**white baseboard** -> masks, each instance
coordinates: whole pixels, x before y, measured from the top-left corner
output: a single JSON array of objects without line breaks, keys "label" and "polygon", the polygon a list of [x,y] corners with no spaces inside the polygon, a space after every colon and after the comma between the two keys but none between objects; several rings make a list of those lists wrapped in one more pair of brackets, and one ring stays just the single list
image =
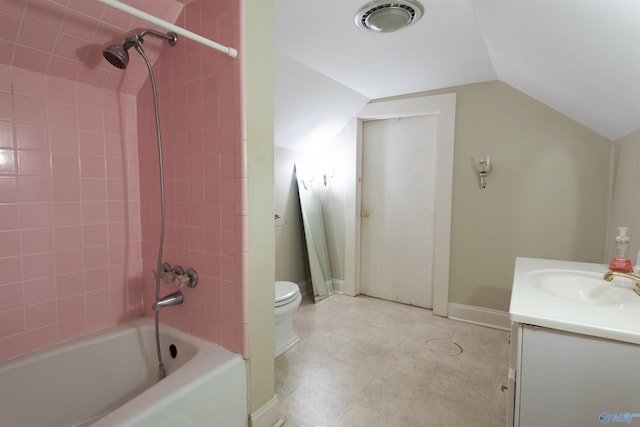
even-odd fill
[{"label": "white baseboard", "polygon": [[333,288],[334,292],[342,294],[344,293],[344,280],[337,279],[333,278],[335,279],[332,279]]},{"label": "white baseboard", "polygon": [[503,330],[509,331],[511,328],[511,323],[509,313],[485,308],[454,303],[448,303],[448,317],[452,319]]},{"label": "white baseboard", "polygon": [[250,427],[279,427],[284,425],[284,421],[280,416],[280,404],[277,395],[274,395],[270,400],[257,410],[250,414]]}]

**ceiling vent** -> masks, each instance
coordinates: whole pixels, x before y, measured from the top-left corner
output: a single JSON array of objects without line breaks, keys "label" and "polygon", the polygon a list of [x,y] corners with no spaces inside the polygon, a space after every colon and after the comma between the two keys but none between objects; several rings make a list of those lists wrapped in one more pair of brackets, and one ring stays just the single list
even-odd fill
[{"label": "ceiling vent", "polygon": [[384,33],[393,32],[412,25],[421,19],[424,12],[423,6],[417,0],[399,0],[395,1],[383,0],[376,0],[366,4],[355,14],[355,22],[358,27],[365,30],[377,33]]}]

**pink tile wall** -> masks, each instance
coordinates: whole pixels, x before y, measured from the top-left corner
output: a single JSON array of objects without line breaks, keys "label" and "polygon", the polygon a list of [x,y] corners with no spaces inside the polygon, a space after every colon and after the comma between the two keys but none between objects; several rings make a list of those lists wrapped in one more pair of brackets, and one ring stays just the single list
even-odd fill
[{"label": "pink tile wall", "polygon": [[0,64],[0,273],[0,361],[111,325],[141,313],[141,240],[135,97],[35,72]]},{"label": "pink tile wall", "polygon": [[[247,287],[243,253],[245,249],[242,229],[245,213],[242,201],[246,175],[242,166],[244,151],[241,136],[239,61],[183,38],[175,47],[165,48],[154,68],[158,87],[162,128],[165,181],[166,215],[165,261],[198,270],[200,281],[195,289],[182,289],[186,299],[183,305],[166,308],[161,311],[161,321],[248,356],[246,309]],[[143,243],[145,313],[151,316],[150,303],[155,297],[154,283],[147,273],[156,268],[160,223],[157,155],[150,83],[146,82],[138,96],[138,128],[140,155],[142,237]],[[239,0],[219,1],[195,1],[187,5],[176,24],[224,44],[237,47],[239,38]],[[162,284],[161,295],[175,291],[175,287]]]}]

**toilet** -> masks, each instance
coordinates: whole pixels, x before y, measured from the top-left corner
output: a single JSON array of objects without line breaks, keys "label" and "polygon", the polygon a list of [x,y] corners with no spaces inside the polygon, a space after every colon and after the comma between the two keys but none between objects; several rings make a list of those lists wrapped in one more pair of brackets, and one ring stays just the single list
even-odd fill
[{"label": "toilet", "polygon": [[293,312],[297,309],[301,302],[302,298],[298,285],[292,282],[286,281],[275,281],[275,357],[279,356],[300,341],[293,329]]}]

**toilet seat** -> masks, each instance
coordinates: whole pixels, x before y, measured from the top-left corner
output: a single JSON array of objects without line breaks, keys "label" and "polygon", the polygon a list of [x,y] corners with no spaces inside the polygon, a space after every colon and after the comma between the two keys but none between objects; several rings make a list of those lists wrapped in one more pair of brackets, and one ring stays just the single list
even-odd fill
[{"label": "toilet seat", "polygon": [[275,281],[275,307],[280,307],[290,303],[295,300],[299,293],[299,287],[294,283],[286,281]]}]

